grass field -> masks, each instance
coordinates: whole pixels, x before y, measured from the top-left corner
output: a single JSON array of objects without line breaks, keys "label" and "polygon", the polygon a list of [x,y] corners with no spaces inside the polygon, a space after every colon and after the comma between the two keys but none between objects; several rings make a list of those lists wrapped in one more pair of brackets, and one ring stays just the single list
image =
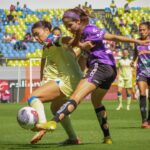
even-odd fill
[{"label": "grass field", "polygon": [[[120,111],[116,111],[115,109],[117,105],[116,101],[110,102],[112,101],[104,101],[108,111],[108,115],[111,134],[114,144],[110,145],[101,144],[103,138],[101,130],[99,128],[97,120],[90,102],[83,102],[73,114],[71,118],[72,118],[73,123],[78,135],[83,143],[82,145],[70,146],[59,146],[57,143],[67,138],[67,137],[62,127],[59,125],[56,131],[52,133],[47,133],[45,137],[36,145],[30,145],[29,142],[35,132],[28,131],[23,129],[17,124],[16,117],[17,110],[26,104],[0,104],[0,150],[57,150],[55,149],[62,150],[76,150],[74,149],[83,150],[141,150],[150,150],[150,129],[141,129],[140,126],[141,122],[140,118],[139,107],[137,102],[132,102],[131,109],[129,112],[124,109]],[[46,108],[47,117],[51,117],[49,110],[49,104],[45,104]],[[124,105],[125,107],[125,100]]]}]

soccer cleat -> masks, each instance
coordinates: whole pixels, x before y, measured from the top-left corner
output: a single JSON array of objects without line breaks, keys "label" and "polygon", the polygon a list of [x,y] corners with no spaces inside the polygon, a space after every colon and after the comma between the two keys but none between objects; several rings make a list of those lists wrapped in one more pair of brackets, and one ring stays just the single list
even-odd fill
[{"label": "soccer cleat", "polygon": [[141,128],[150,128],[150,123],[149,123],[146,121],[144,121],[141,126]]},{"label": "soccer cleat", "polygon": [[38,124],[35,126],[39,129],[43,130],[47,130],[52,131],[56,129],[57,125],[58,124],[54,121],[49,121],[47,122],[42,124]]},{"label": "soccer cleat", "polygon": [[38,132],[32,139],[30,143],[33,144],[35,144],[42,139],[42,137],[46,134],[46,130],[42,130]]},{"label": "soccer cleat", "polygon": [[130,109],[130,105],[127,105],[126,110],[129,111]]},{"label": "soccer cleat", "polygon": [[75,139],[67,139],[64,141],[59,143],[59,145],[77,145],[81,144],[81,142],[79,138]]},{"label": "soccer cleat", "polygon": [[120,103],[117,108],[115,109],[118,110],[119,110],[123,107]]},{"label": "soccer cleat", "polygon": [[104,137],[104,139],[103,143],[106,144],[112,144],[113,143],[111,137]]}]

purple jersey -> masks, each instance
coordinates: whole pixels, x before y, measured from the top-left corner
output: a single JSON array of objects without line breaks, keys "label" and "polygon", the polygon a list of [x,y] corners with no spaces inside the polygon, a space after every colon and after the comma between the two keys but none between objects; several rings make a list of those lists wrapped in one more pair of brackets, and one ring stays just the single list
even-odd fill
[{"label": "purple jersey", "polygon": [[[150,75],[150,54],[142,54],[138,56],[137,69],[137,78],[139,76],[148,77],[149,79]],[[138,53],[142,51],[143,50],[145,50],[150,51],[150,44],[146,46],[138,45],[136,45],[136,49],[138,52]]]},{"label": "purple jersey", "polygon": [[105,44],[104,38],[104,34],[106,33],[105,31],[98,28],[97,26],[93,25],[87,25],[84,29],[81,36],[81,40],[79,41],[83,42],[86,41],[90,41],[95,45],[90,51],[88,57],[88,66],[92,65],[95,61],[98,61],[103,64],[106,64],[114,66],[115,65],[115,61],[111,50],[107,48],[107,46]]}]

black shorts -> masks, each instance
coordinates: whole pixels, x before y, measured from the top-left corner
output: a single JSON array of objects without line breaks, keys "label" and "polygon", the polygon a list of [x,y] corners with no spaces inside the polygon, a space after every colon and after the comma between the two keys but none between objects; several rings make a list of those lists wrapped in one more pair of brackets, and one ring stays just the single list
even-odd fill
[{"label": "black shorts", "polygon": [[148,77],[144,77],[139,75],[138,77],[137,75],[137,83],[139,81],[143,81],[147,83],[149,87],[150,85],[150,78]]},{"label": "black shorts", "polygon": [[109,65],[105,64],[102,64],[98,62],[96,62],[91,66],[90,66],[85,76],[83,77],[86,78],[87,78],[87,80],[95,85],[97,86],[95,87],[99,87],[103,89],[109,89],[112,83],[115,79],[117,74],[116,67],[114,66]]}]

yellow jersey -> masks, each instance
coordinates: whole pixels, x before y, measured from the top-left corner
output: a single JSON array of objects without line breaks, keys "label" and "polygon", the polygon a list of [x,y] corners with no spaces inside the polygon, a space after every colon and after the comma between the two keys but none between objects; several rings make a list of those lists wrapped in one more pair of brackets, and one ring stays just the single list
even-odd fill
[{"label": "yellow jersey", "polygon": [[130,65],[132,60],[131,60],[128,58],[121,58],[118,62],[117,66],[118,65],[119,72],[119,76],[124,79],[127,79],[132,78],[132,69],[131,65]]},{"label": "yellow jersey", "polygon": [[61,46],[61,47],[52,46],[48,48],[44,48],[42,58],[46,58],[45,67],[44,65],[43,74],[43,79],[46,79],[47,81],[51,80],[55,80],[58,84],[60,88],[61,91],[68,97],[72,94],[76,87],[82,77],[82,73],[79,66],[76,58],[74,54],[66,47]]}]

